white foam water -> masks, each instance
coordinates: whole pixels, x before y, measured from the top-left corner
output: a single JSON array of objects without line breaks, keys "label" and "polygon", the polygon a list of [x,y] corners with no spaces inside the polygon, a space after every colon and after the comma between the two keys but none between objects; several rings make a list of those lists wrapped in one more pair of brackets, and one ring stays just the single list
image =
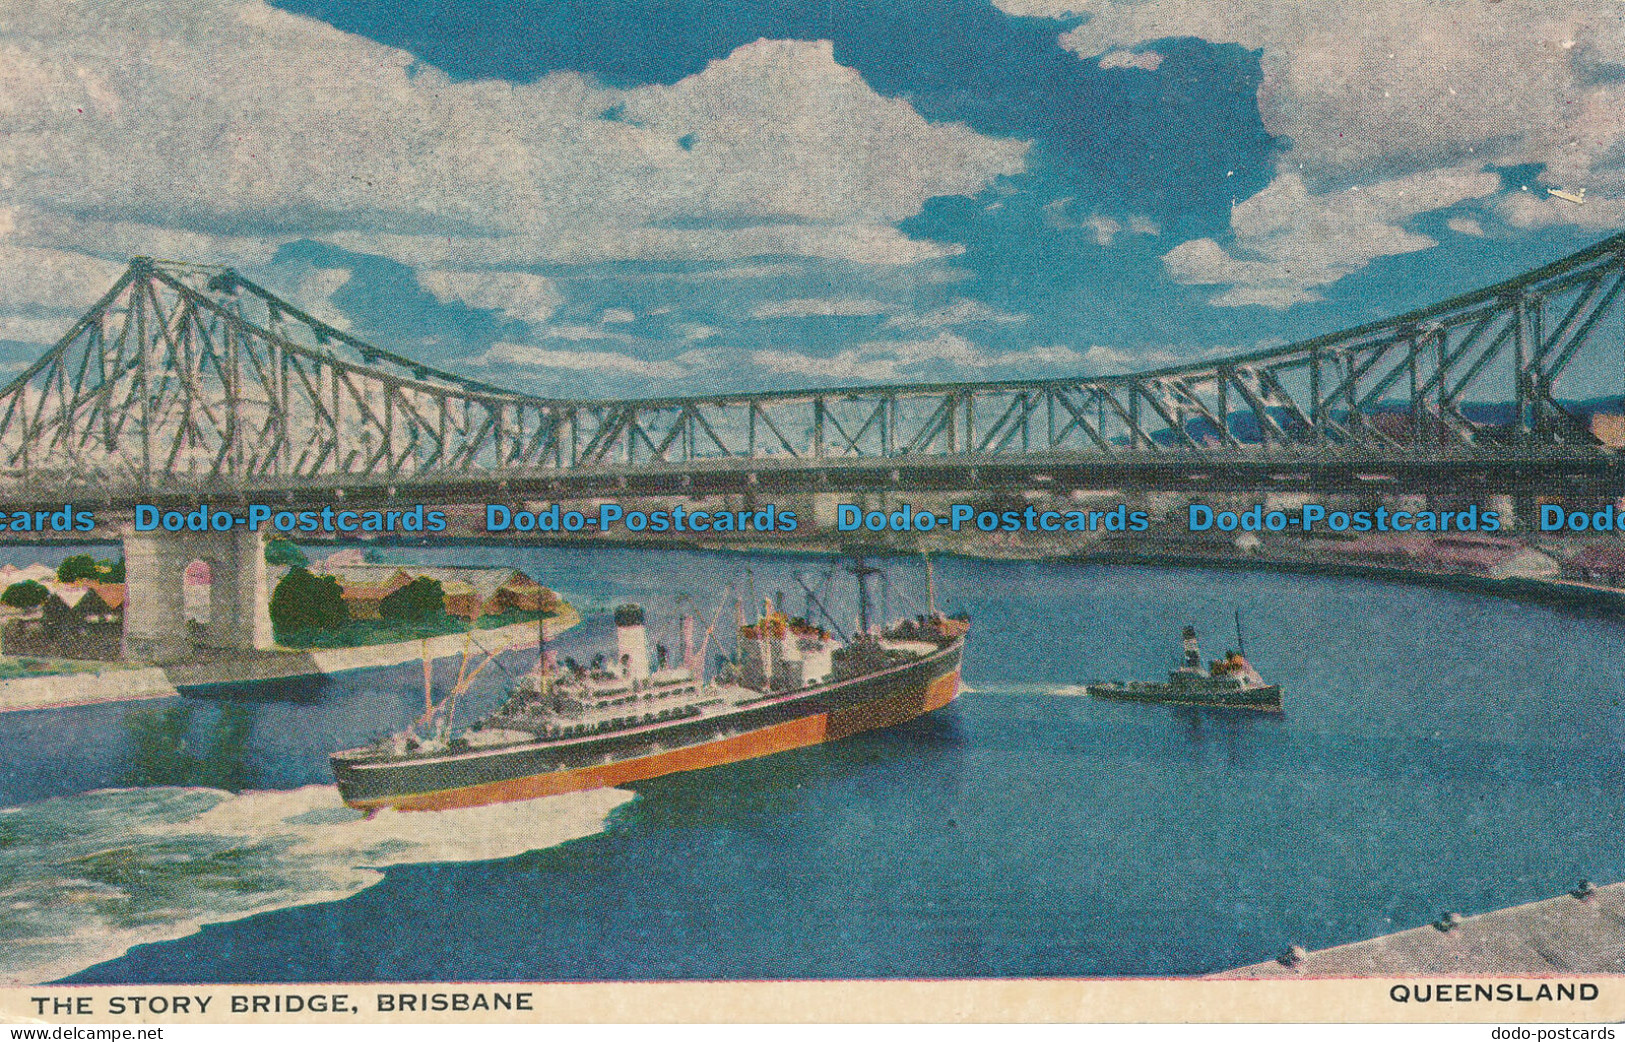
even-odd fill
[{"label": "white foam water", "polygon": [[370,817],[344,806],[334,786],[311,786],[294,790],[233,793],[199,787],[102,790],[0,810],[0,984],[35,983],[56,979],[123,954],[133,946],[186,936],[207,925],[294,906],[342,900],[382,880],[384,867],[410,863],[483,861],[511,857],[601,832],[612,810],[635,797],[625,790],[601,789],[541,799],[438,812],[381,812]]},{"label": "white foam water", "polygon": [[1083,697],[1087,695],[1087,685],[1077,684],[1043,683],[996,683],[974,687],[964,686],[961,691],[961,695],[980,695],[994,697],[1025,697],[1034,696]]}]

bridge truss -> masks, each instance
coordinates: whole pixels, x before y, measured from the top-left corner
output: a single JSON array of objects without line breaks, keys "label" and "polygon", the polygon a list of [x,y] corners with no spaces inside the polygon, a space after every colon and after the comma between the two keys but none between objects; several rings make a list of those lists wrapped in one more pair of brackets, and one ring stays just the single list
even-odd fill
[{"label": "bridge truss", "polygon": [[1280,348],[1131,375],[1078,379],[880,386],[632,400],[575,400],[534,397],[479,382],[370,345],[229,270],[136,258],[111,289],[50,351],[0,390],[0,497],[13,500],[47,486],[62,492],[226,494],[316,488],[465,490],[506,483],[543,489],[659,477],[649,488],[722,487],[725,476],[777,474],[840,484],[843,475],[951,473],[961,487],[978,473],[1056,471],[1113,476],[1208,465],[1363,467],[1537,466],[1552,461],[1613,461],[1587,426],[1559,397],[1559,379],[1590,352],[1621,373],[1625,234],[1534,271],[1409,314]]}]

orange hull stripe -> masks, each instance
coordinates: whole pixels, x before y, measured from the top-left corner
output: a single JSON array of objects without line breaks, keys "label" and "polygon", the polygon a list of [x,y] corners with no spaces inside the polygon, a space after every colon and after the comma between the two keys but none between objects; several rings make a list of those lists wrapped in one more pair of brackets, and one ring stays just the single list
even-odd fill
[{"label": "orange hull stripe", "polygon": [[832,714],[811,716],[696,746],[616,762],[455,789],[352,804],[361,809],[376,809],[389,806],[402,810],[442,810],[514,801],[615,785],[678,772],[726,764],[799,748],[898,723],[949,704],[959,693],[958,670],[932,681],[925,692],[893,697]]}]

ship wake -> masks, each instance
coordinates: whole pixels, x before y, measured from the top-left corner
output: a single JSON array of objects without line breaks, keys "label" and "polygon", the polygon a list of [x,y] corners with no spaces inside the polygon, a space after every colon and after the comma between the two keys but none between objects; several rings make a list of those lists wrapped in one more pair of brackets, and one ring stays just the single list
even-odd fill
[{"label": "ship wake", "polygon": [[614,809],[635,797],[630,791],[601,789],[542,799],[431,813],[382,812],[370,817],[344,806],[334,786],[311,786],[295,790],[234,793],[200,788],[105,790],[0,810],[0,984],[35,983],[56,979],[118,956],[137,945],[175,939],[197,932],[201,927],[289,907],[342,900],[380,881],[387,866],[412,863],[480,861],[505,858],[599,833]]}]

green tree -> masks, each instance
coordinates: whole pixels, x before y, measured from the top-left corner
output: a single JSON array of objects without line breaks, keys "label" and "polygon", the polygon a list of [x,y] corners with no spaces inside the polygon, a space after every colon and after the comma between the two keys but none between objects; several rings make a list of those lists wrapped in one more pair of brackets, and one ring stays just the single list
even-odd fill
[{"label": "green tree", "polygon": [[306,567],[309,563],[307,556],[293,543],[283,539],[275,539],[268,542],[265,547],[265,562],[269,565],[286,565],[298,567]]},{"label": "green tree", "polygon": [[125,560],[121,557],[115,561],[109,562],[100,562],[102,573],[99,579],[103,582],[117,584],[126,582],[126,573]]},{"label": "green tree", "polygon": [[384,597],[379,604],[380,615],[386,620],[397,622],[420,622],[444,610],[444,590],[439,580],[421,576]]},{"label": "green tree", "polygon": [[0,596],[0,602],[8,606],[21,609],[33,608],[43,603],[50,595],[48,589],[41,583],[31,580],[11,584]]},{"label": "green tree", "polygon": [[88,579],[95,580],[101,576],[95,558],[87,554],[78,554],[66,558],[60,565],[57,572],[58,582],[69,583]]},{"label": "green tree", "polygon": [[294,567],[278,584],[270,602],[270,613],[274,625],[281,630],[339,629],[349,621],[349,614],[337,579],[331,576],[316,577],[303,567]]}]

